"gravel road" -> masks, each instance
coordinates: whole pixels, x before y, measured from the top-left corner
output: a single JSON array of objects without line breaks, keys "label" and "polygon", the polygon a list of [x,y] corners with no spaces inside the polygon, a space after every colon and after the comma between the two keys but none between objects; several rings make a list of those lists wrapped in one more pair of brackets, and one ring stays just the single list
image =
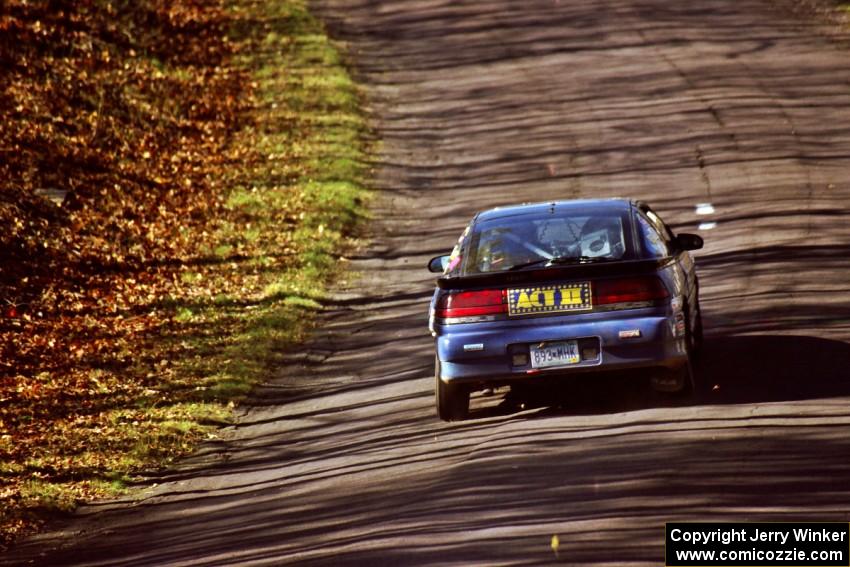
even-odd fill
[{"label": "gravel road", "polygon": [[[381,148],[374,170],[380,191],[370,245],[350,263],[358,275],[339,288],[311,344],[271,377],[223,440],[159,479],[141,501],[89,505],[72,521],[19,547],[0,564],[117,566],[328,565],[657,565],[663,563],[663,525],[667,521],[850,520],[850,189],[850,53],[838,37],[824,35],[808,20],[765,0],[674,2],[666,0],[322,0],[316,7],[348,44],[358,73],[366,85]],[[678,230],[700,232],[708,244],[698,255],[707,343],[698,371],[699,390],[692,404],[659,408],[633,388],[599,384],[562,398],[556,407],[503,408],[500,396],[473,399],[473,420],[445,425],[433,415],[433,343],[425,327],[433,280],[424,267],[430,257],[447,251],[475,210],[514,202],[602,196],[634,197],[648,200]],[[557,557],[549,545],[554,533],[561,540]]]}]

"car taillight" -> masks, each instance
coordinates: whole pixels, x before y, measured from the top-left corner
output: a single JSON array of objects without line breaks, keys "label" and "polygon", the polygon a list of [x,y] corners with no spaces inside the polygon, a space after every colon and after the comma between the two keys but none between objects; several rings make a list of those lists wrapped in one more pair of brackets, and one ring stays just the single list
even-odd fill
[{"label": "car taillight", "polygon": [[488,290],[464,291],[446,294],[439,298],[436,305],[436,318],[450,318],[471,317],[507,313],[508,309],[506,291],[499,289],[491,289]]},{"label": "car taillight", "polygon": [[645,276],[607,280],[600,280],[593,283],[594,294],[594,305],[608,305],[620,303],[631,303],[653,301],[669,297],[669,293],[659,277],[654,276]]}]

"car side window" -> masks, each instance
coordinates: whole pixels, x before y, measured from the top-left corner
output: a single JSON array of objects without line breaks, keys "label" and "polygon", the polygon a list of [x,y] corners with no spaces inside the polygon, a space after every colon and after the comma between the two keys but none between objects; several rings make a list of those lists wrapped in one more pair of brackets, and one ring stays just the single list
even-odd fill
[{"label": "car side window", "polygon": [[674,237],[673,233],[670,229],[653,210],[647,209],[645,213],[648,219],[661,235],[664,240],[669,243]]},{"label": "car side window", "polygon": [[[656,258],[668,256],[670,251],[665,232],[660,231],[650,220],[642,215],[642,214],[637,215],[639,232],[641,247],[646,257],[652,257]],[[655,218],[660,221],[657,216]]]},{"label": "car side window", "polygon": [[461,264],[463,260],[464,254],[466,247],[466,241],[471,229],[471,225],[468,225],[458,239],[450,255],[449,262],[444,271],[444,275],[457,275],[460,271]]}]

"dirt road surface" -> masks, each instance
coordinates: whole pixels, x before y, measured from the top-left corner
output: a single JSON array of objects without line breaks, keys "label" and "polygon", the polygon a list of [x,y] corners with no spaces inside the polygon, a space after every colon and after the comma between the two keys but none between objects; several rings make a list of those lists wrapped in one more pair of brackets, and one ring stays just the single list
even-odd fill
[{"label": "dirt road surface", "polygon": [[[359,274],[340,289],[311,345],[274,373],[226,437],[156,482],[139,503],[120,502],[89,506],[73,521],[1,558],[3,564],[118,566],[327,565],[657,565],[663,562],[663,523],[673,520],[850,520],[850,138],[850,51],[779,5],[759,0],[672,2],[665,0],[386,0],[323,0],[318,7],[345,41],[366,84],[381,144],[375,175],[381,189],[371,243],[351,264]],[[433,280],[423,267],[431,256],[446,252],[475,210],[513,202],[601,196],[647,199],[679,230],[701,232],[708,244],[698,255],[707,341],[694,404],[659,408],[629,389],[591,388],[557,406],[508,411],[499,407],[500,397],[473,400],[474,420],[446,425],[433,416],[433,343],[426,330],[426,311]],[[549,545],[554,533],[561,540],[557,558]],[[697,205],[708,203],[714,212],[697,214]]]}]

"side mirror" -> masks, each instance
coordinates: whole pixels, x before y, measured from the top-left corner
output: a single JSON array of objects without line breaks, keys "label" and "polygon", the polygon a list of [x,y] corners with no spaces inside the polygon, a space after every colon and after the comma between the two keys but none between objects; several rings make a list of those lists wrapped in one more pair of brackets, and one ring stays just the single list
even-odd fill
[{"label": "side mirror", "polygon": [[674,244],[677,249],[684,251],[697,250],[703,248],[704,244],[703,238],[699,235],[686,233],[680,233],[674,237]]},{"label": "side mirror", "polygon": [[449,264],[450,260],[450,255],[443,255],[431,259],[428,264],[428,270],[433,273],[443,273]]}]

